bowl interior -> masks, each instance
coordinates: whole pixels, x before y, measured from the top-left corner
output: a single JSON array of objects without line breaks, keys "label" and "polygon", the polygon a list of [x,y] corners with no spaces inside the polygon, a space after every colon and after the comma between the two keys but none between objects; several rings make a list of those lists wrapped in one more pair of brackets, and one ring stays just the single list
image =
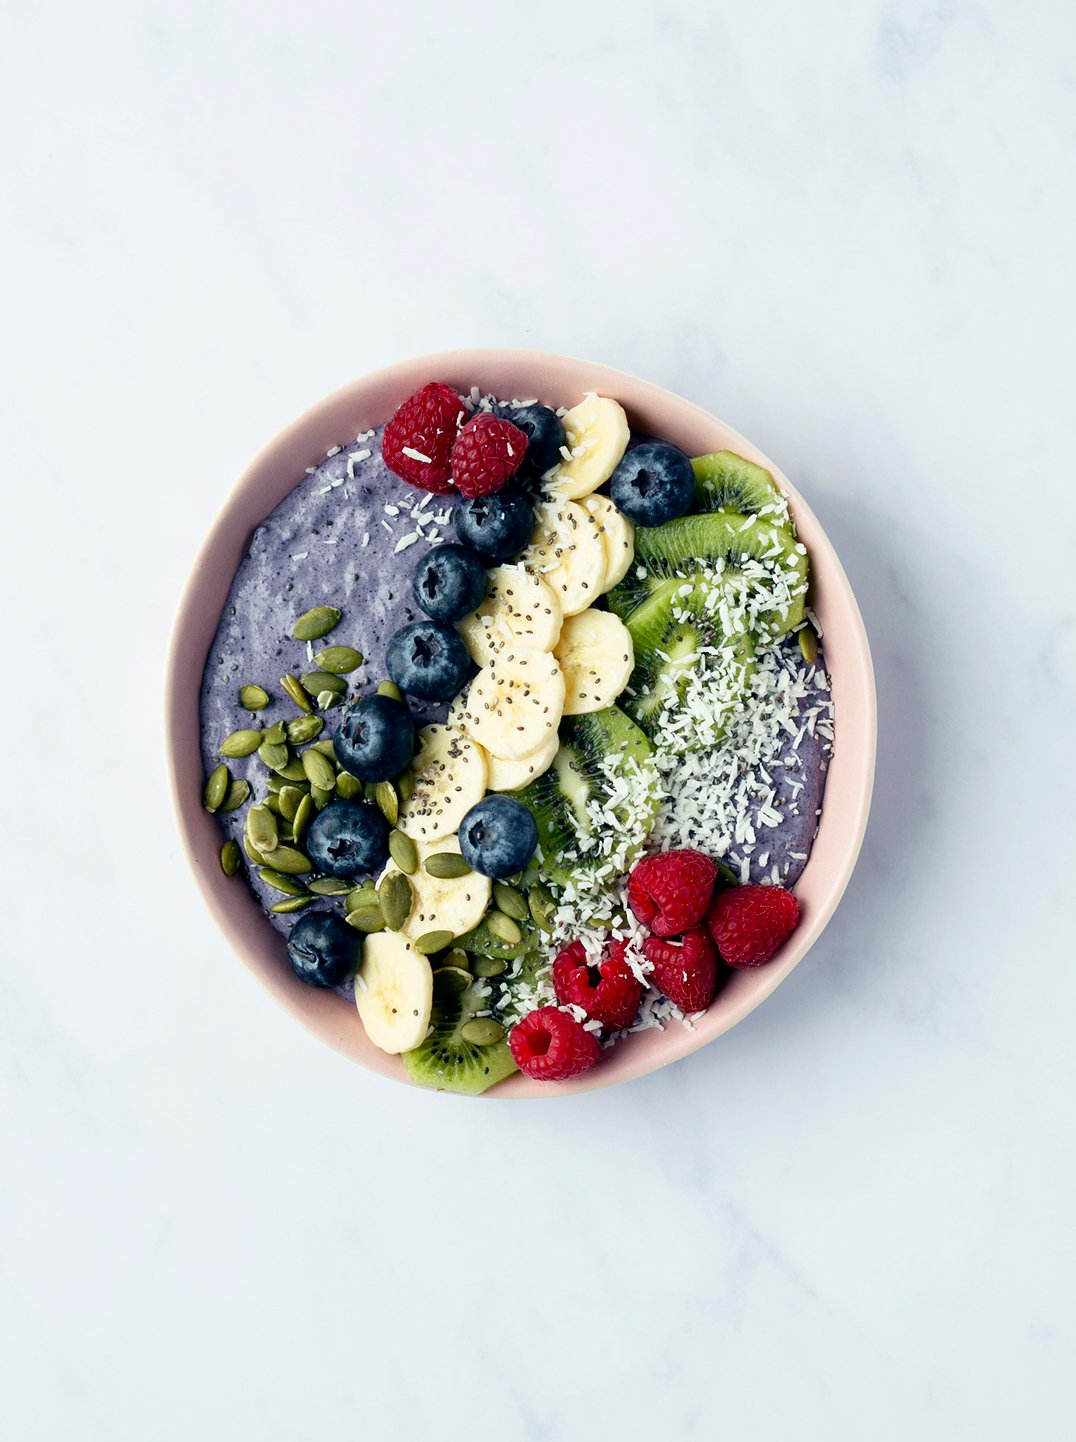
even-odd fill
[{"label": "bowl interior", "polygon": [[405,1066],[368,1043],[354,1007],[340,997],[304,986],[291,972],[282,938],[266,922],[252,893],[238,878],[225,878],[219,866],[220,833],[214,818],[203,810],[198,701],[203,668],[232,580],[257,526],[329,448],[383,422],[406,396],[430,379],[440,379],[464,391],[477,384],[483,391],[571,406],[588,389],[615,396],[626,408],[633,427],[670,440],[692,455],[727,447],[768,468],[790,496],[797,528],[810,553],[812,581],[811,604],[821,623],[832,686],[836,738],[817,838],[796,890],[801,906],[802,923],[776,957],[761,969],[736,973],[692,1032],[677,1024],[636,1034],[611,1049],[592,1073],[550,1089],[517,1074],[485,1095],[495,1097],[568,1094],[632,1078],[673,1062],[724,1033],[768,996],[810,949],[834,912],[854,867],[866,825],[874,772],[876,719],[873,670],[861,616],[840,562],[812,511],[777,465],[733,429],[687,401],[642,380],[596,364],[543,353],[508,350],[473,350],[416,358],[353,382],[309,410],[266,446],[244,474],[217,519],[196,562],[180,606],[169,663],[167,707],[168,745],[175,806],[188,855],[206,901],[229,941],[263,986],[316,1036],[365,1067],[406,1082]]}]

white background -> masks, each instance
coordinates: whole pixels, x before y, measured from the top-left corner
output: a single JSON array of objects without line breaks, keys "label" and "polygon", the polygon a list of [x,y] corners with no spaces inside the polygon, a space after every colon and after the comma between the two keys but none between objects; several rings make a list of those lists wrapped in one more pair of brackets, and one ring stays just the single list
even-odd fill
[{"label": "white background", "polygon": [[[0,63],[0,373],[4,515],[4,923],[0,938],[0,1430],[13,1439],[593,1439],[1052,1439],[1071,1435],[1074,1158],[1072,823],[1076,23],[1068,1],[953,0],[492,4],[68,3],[5,6]],[[379,1081],[319,1047],[263,996],[217,934],[185,869],[167,799],[161,723],[164,648],[187,566],[228,489],[255,450],[298,411],[348,379],[411,353],[478,344],[526,345],[588,356],[647,376],[718,412],[773,455],[811,500],[845,560],[873,642],[882,710],[876,803],[860,867],[829,931],[787,984],[736,1031],[666,1074],[570,1102],[464,1104]]]}]

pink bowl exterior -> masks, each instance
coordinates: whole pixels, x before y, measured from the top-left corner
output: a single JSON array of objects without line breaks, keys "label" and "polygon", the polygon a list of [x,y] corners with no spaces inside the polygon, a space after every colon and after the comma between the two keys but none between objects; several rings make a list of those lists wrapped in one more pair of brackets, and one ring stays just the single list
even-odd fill
[{"label": "pink bowl exterior", "polygon": [[823,627],[835,707],[836,742],[817,839],[796,890],[801,906],[801,925],[772,961],[756,970],[738,972],[691,1032],[677,1024],[637,1034],[612,1048],[593,1071],[571,1082],[545,1086],[517,1074],[485,1095],[504,1098],[569,1095],[636,1078],[680,1059],[726,1032],[770,995],[817,941],[841,899],[860,850],[869,811],[876,752],[876,700],[872,662],[860,611],[837,555],[809,506],[775,464],[730,427],[691,403],[646,381],[600,365],[541,352],[485,349],[417,357],[357,380],[315,405],[266,446],[239,481],[202,547],[179,607],[169,660],[166,705],[167,741],[175,808],[189,859],[210,910],[239,956],[271,995],[317,1037],[362,1066],[399,1081],[409,1082],[403,1063],[369,1044],[354,1007],[337,995],[309,988],[293,977],[281,937],[268,926],[253,896],[239,879],[224,877],[219,865],[220,831],[201,805],[203,774],[199,741],[199,693],[204,664],[231,582],[255,528],[332,445],[384,421],[404,398],[432,378],[465,390],[476,384],[485,391],[570,405],[589,389],[615,397],[625,406],[634,427],[673,441],[691,455],[730,448],[768,468],[789,493],[800,537],[808,546],[812,569],[812,605]]}]

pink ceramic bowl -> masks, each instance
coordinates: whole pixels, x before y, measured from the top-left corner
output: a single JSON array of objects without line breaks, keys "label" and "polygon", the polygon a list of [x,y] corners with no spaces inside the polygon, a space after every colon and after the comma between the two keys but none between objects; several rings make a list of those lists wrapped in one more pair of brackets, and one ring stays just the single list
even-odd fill
[{"label": "pink ceramic bowl", "polygon": [[574,1081],[548,1087],[517,1074],[484,1095],[505,1098],[566,1095],[638,1077],[680,1059],[724,1033],[763,1001],[807,953],[832,917],[856,863],[868,815],[876,751],[876,704],[872,665],[865,630],[852,590],[832,546],[810,508],[775,464],[725,423],[655,385],[600,365],[545,353],[510,350],[472,350],[415,358],[355,381],[316,405],[269,443],[244,474],[215,523],[198,557],[179,609],[168,670],[167,729],[174,799],[182,836],[204,897],[228,940],[260,983],[314,1035],[363,1066],[399,1081],[409,1081],[401,1060],[378,1051],[367,1041],[355,1008],[336,994],[306,987],[292,975],[282,939],[266,922],[253,896],[240,879],[224,877],[219,864],[220,830],[203,808],[198,699],[204,663],[232,580],[255,528],[332,445],[384,421],[404,398],[430,379],[443,380],[464,391],[473,386],[505,396],[536,396],[550,404],[572,404],[590,389],[613,396],[625,406],[634,427],[670,440],[692,455],[727,447],[767,467],[789,493],[799,534],[810,551],[813,607],[822,624],[834,698],[836,739],[817,839],[796,890],[802,909],[801,925],[769,965],[736,973],[692,1032],[677,1024],[637,1034],[613,1047],[595,1069]]}]

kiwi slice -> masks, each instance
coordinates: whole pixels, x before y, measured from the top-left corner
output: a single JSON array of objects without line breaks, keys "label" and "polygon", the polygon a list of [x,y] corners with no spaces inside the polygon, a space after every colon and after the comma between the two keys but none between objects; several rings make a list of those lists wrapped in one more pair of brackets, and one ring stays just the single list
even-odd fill
[{"label": "kiwi slice", "polygon": [[783,635],[801,625],[804,618],[808,562],[790,529],[739,512],[720,511],[683,517],[656,527],[635,527],[635,559],[626,576],[605,597],[611,610],[626,622],[633,612],[667,581],[674,578],[698,584],[705,576],[705,568],[723,561],[726,575],[734,575],[749,560],[785,575],[792,597],[786,616],[774,611],[771,624],[774,635]]},{"label": "kiwi slice", "polygon": [[771,472],[728,450],[722,450],[692,459],[691,463],[695,476],[695,510],[702,512],[729,510],[745,514],[755,513],[782,499]]},{"label": "kiwi slice", "polygon": [[481,1010],[487,1009],[490,1003],[488,986],[479,986],[458,968],[446,967],[435,972],[430,1032],[420,1046],[402,1055],[410,1077],[419,1084],[466,1095],[478,1095],[517,1070],[506,1040],[480,1046],[463,1038],[461,1029]]},{"label": "kiwi slice", "polygon": [[[543,858],[543,874],[562,883],[570,870],[583,866],[597,866],[602,859],[589,845],[587,835],[589,828],[588,801],[610,797],[610,779],[602,773],[601,764],[610,756],[643,762],[651,755],[651,747],[643,731],[617,706],[563,720],[560,730],[561,743],[550,769],[516,794],[516,799],[527,805],[535,816]],[[656,784],[651,795],[643,800],[656,811],[660,798]],[[620,806],[616,813],[626,815],[626,807]]]}]

